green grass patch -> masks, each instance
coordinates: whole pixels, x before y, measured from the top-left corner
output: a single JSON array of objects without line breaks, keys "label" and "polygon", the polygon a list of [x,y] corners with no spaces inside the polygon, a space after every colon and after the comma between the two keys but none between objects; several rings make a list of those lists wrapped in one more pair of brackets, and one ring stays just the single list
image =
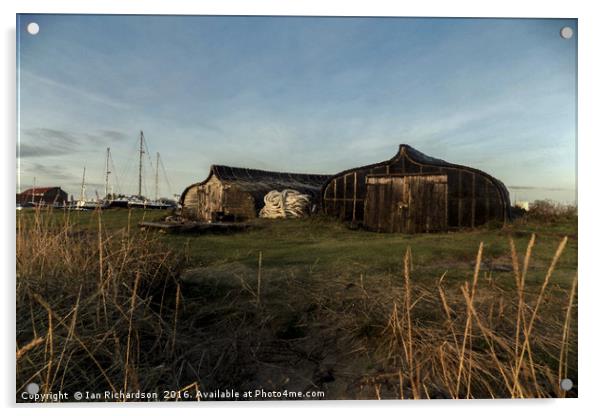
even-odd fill
[{"label": "green grass patch", "polygon": [[[480,242],[484,243],[484,269],[490,268],[492,277],[512,283],[514,278],[512,274],[509,239],[513,239],[520,257],[524,253],[531,235],[537,235],[527,280],[528,284],[541,282],[560,241],[565,236],[569,236],[569,242],[556,268],[552,283],[566,287],[571,281],[577,268],[577,218],[551,222],[518,220],[502,228],[483,227],[432,234],[383,234],[360,230],[352,230],[337,220],[320,217],[299,220],[255,220],[249,230],[231,234],[162,234],[161,238],[167,247],[177,252],[184,253],[190,266],[208,266],[239,262],[255,268],[259,252],[263,254],[263,268],[271,269],[301,268],[310,272],[325,275],[364,275],[384,273],[397,273],[401,272],[402,256],[407,247],[411,247],[416,280],[436,280],[445,272],[448,279],[463,281],[471,276],[474,265],[474,259]],[[160,221],[171,212],[154,210],[118,210],[104,210],[100,214],[103,228],[109,231],[130,229],[137,233],[139,221]],[[67,219],[75,229],[86,231],[98,230],[99,212],[59,210],[43,217],[51,223],[61,224]],[[34,210],[27,210],[17,213],[23,221],[34,220]]]}]

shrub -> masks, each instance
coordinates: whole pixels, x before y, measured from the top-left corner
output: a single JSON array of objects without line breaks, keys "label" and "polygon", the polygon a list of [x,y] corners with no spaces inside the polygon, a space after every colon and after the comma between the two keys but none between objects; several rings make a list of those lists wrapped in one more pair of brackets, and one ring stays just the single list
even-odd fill
[{"label": "shrub", "polygon": [[573,219],[577,219],[577,207],[574,205],[556,203],[550,200],[537,200],[531,205],[527,214],[528,218],[546,222],[556,222],[562,220]]}]

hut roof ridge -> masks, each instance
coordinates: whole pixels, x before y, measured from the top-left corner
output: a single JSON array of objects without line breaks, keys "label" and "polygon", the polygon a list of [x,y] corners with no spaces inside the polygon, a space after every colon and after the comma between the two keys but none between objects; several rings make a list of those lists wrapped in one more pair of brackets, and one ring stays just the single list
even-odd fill
[{"label": "hut roof ridge", "polygon": [[252,193],[254,197],[262,200],[264,195],[272,190],[294,189],[315,196],[319,195],[321,188],[333,175],[283,172],[271,171],[248,168],[235,167],[217,164],[210,165],[209,175],[202,181],[188,186],[183,192],[180,199],[182,203],[184,196],[192,187],[205,185],[214,175],[221,182],[237,186],[241,190]]},{"label": "hut roof ridge", "polygon": [[326,180],[333,175],[289,172],[273,171],[251,168],[238,167],[218,164],[213,164],[210,168],[210,172],[216,175],[221,180],[233,180],[240,179],[245,180],[273,176],[273,177],[285,175],[292,177],[303,177],[318,178]]}]

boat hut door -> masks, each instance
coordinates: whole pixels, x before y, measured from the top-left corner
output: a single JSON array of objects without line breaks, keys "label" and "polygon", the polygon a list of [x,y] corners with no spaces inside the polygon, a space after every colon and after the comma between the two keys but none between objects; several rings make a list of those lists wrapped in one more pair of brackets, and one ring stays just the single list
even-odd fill
[{"label": "boat hut door", "polygon": [[366,180],[366,192],[364,218],[364,227],[370,230],[381,232],[418,233],[440,231],[447,229],[447,193],[447,175],[431,174],[395,175],[386,174],[384,175],[367,175]]}]

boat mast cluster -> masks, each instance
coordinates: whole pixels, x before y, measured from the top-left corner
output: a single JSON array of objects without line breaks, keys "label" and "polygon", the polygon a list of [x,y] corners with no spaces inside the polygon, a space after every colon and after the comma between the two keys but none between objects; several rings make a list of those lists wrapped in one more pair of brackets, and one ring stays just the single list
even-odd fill
[{"label": "boat mast cluster", "polygon": [[137,194],[129,196],[116,196],[110,187],[110,175],[114,172],[111,170],[112,160],[110,146],[106,150],[104,196],[101,200],[98,196],[95,200],[87,200],[85,195],[86,167],[84,166],[81,189],[80,198],[75,204],[75,209],[118,208],[129,208],[162,209],[174,207],[176,203],[159,199],[159,167],[161,163],[160,155],[157,151],[154,179],[154,199],[149,199],[144,196],[142,191],[144,174],[144,155],[148,152],[143,131],[140,130],[138,152],[138,179]]}]

